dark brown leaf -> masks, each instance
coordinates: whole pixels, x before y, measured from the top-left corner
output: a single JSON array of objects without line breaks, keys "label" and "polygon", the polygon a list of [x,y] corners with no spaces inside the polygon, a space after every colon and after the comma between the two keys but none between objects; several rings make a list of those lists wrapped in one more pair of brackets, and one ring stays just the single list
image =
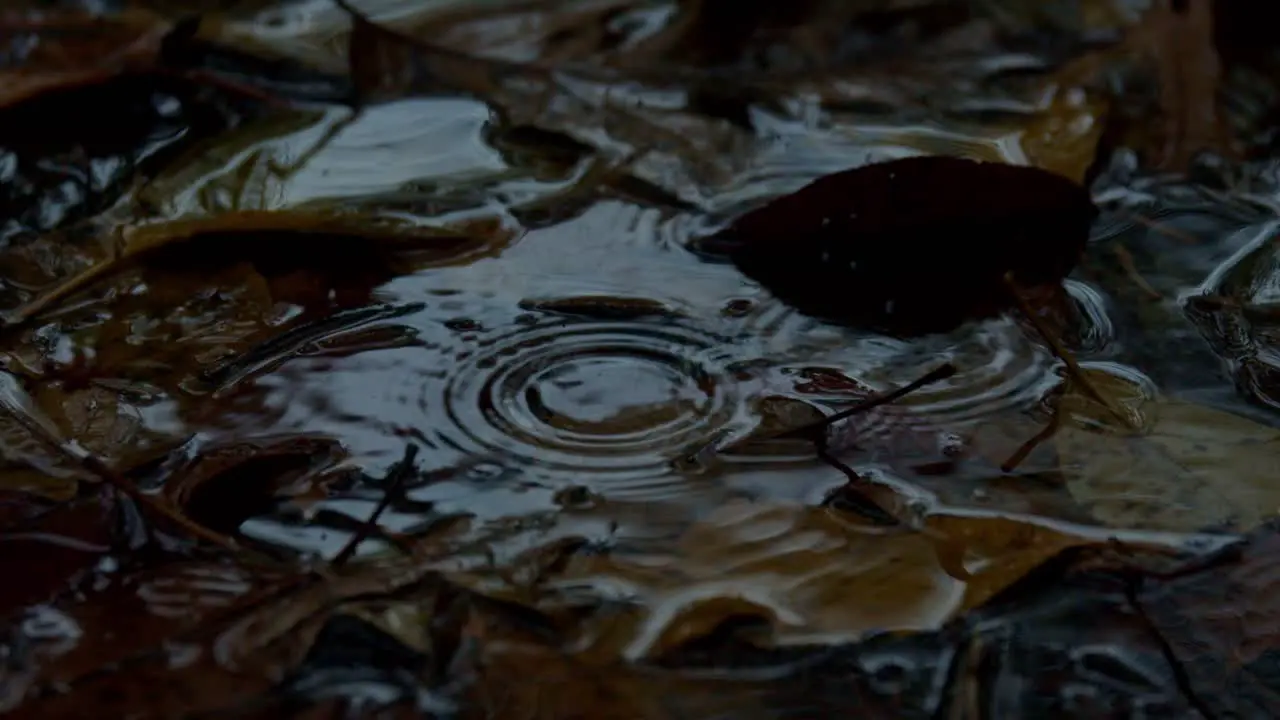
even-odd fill
[{"label": "dark brown leaf", "polygon": [[[51,600],[59,593],[67,590],[102,557],[110,551],[112,543],[113,505],[102,500],[109,496],[85,498],[40,511],[37,503],[17,493],[5,493],[0,499],[0,519],[6,531],[0,534],[0,575],[9,579],[0,586],[0,617],[12,619],[17,611],[26,606]],[[39,512],[37,516],[25,519],[20,516],[34,511]]]},{"label": "dark brown leaf", "polygon": [[1002,278],[1010,271],[1022,286],[1055,284],[1073,268],[1086,242],[1096,212],[1087,190],[1065,178],[1040,169],[946,157],[916,157],[861,167],[829,175],[741,217],[706,244],[710,250],[725,249],[739,269],[801,312],[834,322],[871,327],[895,334],[908,335],[947,330],[970,318],[995,314],[1011,304]]},{"label": "dark brown leaf", "polygon": [[179,470],[176,477],[166,482],[165,491],[175,505],[194,521],[217,532],[228,535],[236,534],[245,520],[267,512],[285,495],[301,495],[308,491],[318,475],[343,458],[343,450],[335,441],[321,437],[293,436],[244,442],[210,448]]}]

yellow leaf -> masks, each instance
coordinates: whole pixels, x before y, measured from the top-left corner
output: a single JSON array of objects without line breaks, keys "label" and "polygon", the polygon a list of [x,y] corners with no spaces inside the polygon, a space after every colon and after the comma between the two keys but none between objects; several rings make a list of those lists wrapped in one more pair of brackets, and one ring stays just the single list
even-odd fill
[{"label": "yellow leaf", "polygon": [[1075,391],[1068,391],[1060,403],[1062,425],[1055,439],[1069,491],[1097,520],[1111,527],[1188,532],[1218,529],[1248,530],[1280,510],[1280,483],[1275,482],[1275,459],[1280,451],[1280,431],[1235,415],[1169,398],[1146,396],[1139,385],[1100,370],[1087,370],[1091,382],[1102,392],[1133,413],[1135,431],[1123,427],[1096,402]]}]

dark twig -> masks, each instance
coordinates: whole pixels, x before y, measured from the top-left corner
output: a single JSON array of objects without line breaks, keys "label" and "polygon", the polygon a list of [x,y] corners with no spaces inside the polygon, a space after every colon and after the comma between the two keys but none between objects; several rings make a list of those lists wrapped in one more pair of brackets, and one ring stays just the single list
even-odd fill
[{"label": "dark twig", "polygon": [[1141,274],[1137,267],[1134,257],[1125,246],[1118,244],[1113,249],[1121,268],[1133,283],[1153,300],[1161,300],[1164,296],[1150,284]]},{"label": "dark twig", "polygon": [[377,530],[377,521],[389,505],[399,494],[403,486],[413,474],[415,460],[419,450],[417,444],[408,444],[405,449],[402,459],[389,470],[384,480],[384,493],[378,504],[364,523],[352,536],[340,552],[330,563],[331,568],[341,567],[353,556],[358,546]]},{"label": "dark twig", "polygon": [[897,389],[868,398],[851,407],[813,423],[786,431],[770,439],[803,439],[818,443],[825,447],[825,430],[834,424],[855,415],[894,401],[920,388],[953,376],[956,372],[956,367],[949,363],[945,363],[919,378]]},{"label": "dark twig", "polygon": [[1025,442],[1007,459],[1000,465],[1000,470],[1005,473],[1011,473],[1027,458],[1034,449],[1054,435],[1057,431],[1060,424],[1060,419],[1058,414],[1054,412],[1045,428]]},{"label": "dark twig", "polygon": [[920,388],[952,376],[956,373],[956,369],[951,363],[945,363],[910,383],[894,390],[870,397],[851,407],[816,422],[789,430],[767,439],[799,439],[811,442],[820,461],[838,470],[847,477],[847,490],[854,496],[853,503],[858,506],[858,512],[882,525],[892,525],[904,523],[898,514],[887,510],[871,497],[872,489],[867,481],[833,455],[829,449],[826,431],[831,425],[852,416],[894,401]]}]

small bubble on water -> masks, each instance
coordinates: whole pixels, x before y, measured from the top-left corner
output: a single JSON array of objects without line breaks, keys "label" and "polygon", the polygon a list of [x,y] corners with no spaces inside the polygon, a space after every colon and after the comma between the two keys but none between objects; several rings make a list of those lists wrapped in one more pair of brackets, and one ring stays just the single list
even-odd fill
[{"label": "small bubble on water", "polygon": [[474,480],[489,481],[495,480],[506,474],[506,468],[496,463],[478,463],[470,468],[467,474],[469,478]]}]

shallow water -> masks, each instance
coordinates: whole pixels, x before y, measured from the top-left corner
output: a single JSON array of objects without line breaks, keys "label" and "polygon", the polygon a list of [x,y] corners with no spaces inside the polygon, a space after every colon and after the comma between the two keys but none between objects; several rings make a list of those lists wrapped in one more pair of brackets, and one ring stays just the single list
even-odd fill
[{"label": "shallow water", "polygon": [[[335,208],[398,227],[452,226],[481,239],[453,256],[445,249],[412,271],[327,286],[306,268],[274,277],[230,256],[219,269],[131,266],[47,313],[7,353],[8,369],[44,389],[28,391],[68,436],[121,464],[180,446],[189,458],[244,443],[317,436],[342,448],[340,458],[309,467],[280,507],[245,518],[240,534],[302,555],[335,556],[382,495],[375,482],[414,443],[424,478],[380,519],[387,531],[412,535],[454,516],[470,517],[443,566],[479,573],[560,538],[581,537],[613,547],[612,561],[556,579],[558,592],[624,599],[643,611],[620,628],[587,627],[581,640],[637,660],[655,653],[672,627],[708,597],[737,597],[772,614],[780,642],[836,641],[883,629],[931,629],[986,599],[1002,582],[973,580],[984,567],[1017,578],[1020,548],[961,546],[973,578],[959,578],[923,536],[884,536],[864,519],[831,514],[822,503],[845,479],[799,445],[752,446],[748,439],[780,430],[787,416],[813,419],[952,362],[957,375],[837,428],[846,462],[910,510],[921,527],[1014,525],[1035,536],[1036,558],[1064,546],[1115,537],[1162,546],[1215,542],[1197,534],[1215,527],[1107,527],[1062,490],[1053,448],[1041,448],[1014,474],[998,465],[1044,425],[1064,368],[1030,327],[1013,315],[968,323],[949,333],[907,340],[823,324],[789,309],[731,267],[698,255],[696,242],[736,214],[836,170],[914,154],[950,154],[1046,166],[1070,175],[1093,160],[1077,147],[1102,121],[1083,96],[1059,102],[1058,48],[1029,53],[1026,43],[981,41],[990,30],[979,17],[940,43],[799,82],[770,102],[749,105],[750,132],[690,108],[684,89],[617,82],[613,101],[589,101],[609,84],[566,72],[563,107],[551,101],[537,124],[580,143],[516,145],[505,117],[530,115],[530,92],[517,81],[486,101],[450,92],[391,100],[360,111],[316,105],[273,112],[203,141],[124,194],[100,223],[167,223],[255,210],[310,212]],[[1182,310],[1187,297],[1207,293],[1272,303],[1277,265],[1269,255],[1277,200],[1270,162],[1238,163],[1230,185],[1168,178],[1121,149],[1092,187],[1102,210],[1085,260],[1066,285],[1072,313],[1063,332],[1082,364],[1169,396],[1280,427],[1268,374],[1280,364],[1255,327],[1215,341]],[[370,17],[469,51],[525,62],[541,37],[611,4],[614,51],[578,50],[565,67],[625,67],[626,50],[658,32],[673,10],[664,3],[580,3],[553,11],[534,5],[473,19],[433,19],[456,3],[362,3]],[[341,68],[345,15],[317,1],[226,23],[223,38],[267,43],[316,66]],[[21,295],[95,256],[94,244],[33,240],[6,249],[6,296]],[[367,558],[385,556],[388,544],[371,538],[360,549]],[[87,390],[68,378],[88,366]],[[1044,30],[1065,37],[1080,29],[1066,25]],[[1250,276],[1231,267],[1258,262]],[[1125,272],[1116,247],[1134,263]]]}]

